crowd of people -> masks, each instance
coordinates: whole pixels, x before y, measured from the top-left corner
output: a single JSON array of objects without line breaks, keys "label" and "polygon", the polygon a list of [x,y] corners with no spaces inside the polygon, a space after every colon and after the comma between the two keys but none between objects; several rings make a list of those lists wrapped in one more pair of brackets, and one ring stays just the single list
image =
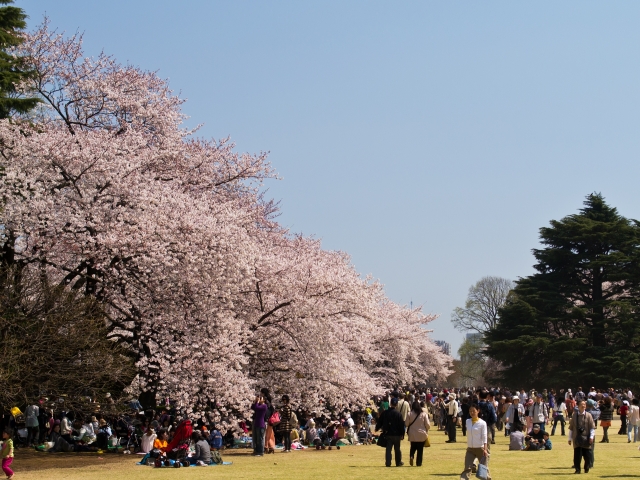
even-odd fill
[{"label": "crowd of people", "polygon": [[[594,468],[596,429],[599,421],[603,433],[599,443],[608,443],[613,417],[618,414],[622,423],[618,434],[627,436],[627,442],[637,442],[640,423],[639,399],[629,390],[598,390],[592,387],[587,393],[579,386],[575,392],[571,390],[514,391],[496,388],[445,389],[431,388],[396,389],[383,396],[372,398],[370,403],[352,411],[323,409],[317,412],[293,407],[287,394],[274,399],[268,389],[263,388],[251,403],[252,417],[250,422],[238,421],[230,428],[220,428],[208,418],[190,419],[174,408],[144,409],[136,399],[129,404],[129,413],[78,415],[65,411],[55,412],[44,405],[46,398],[27,406],[24,413],[3,416],[2,468],[8,478],[12,478],[11,464],[14,453],[14,443],[50,452],[101,452],[110,451],[145,454],[139,464],[161,466],[211,465],[222,463],[222,449],[242,446],[251,447],[255,456],[306,449],[329,450],[347,445],[376,443],[385,448],[385,466],[404,466],[401,445],[404,438],[410,441],[409,465],[422,467],[424,448],[430,446],[429,434],[432,428],[447,435],[447,443],[459,442],[458,430],[466,438],[467,446],[461,478],[465,479],[482,469],[484,478],[490,478],[488,470],[491,448],[501,431],[509,440],[509,450],[534,451],[552,450],[554,435],[566,436],[574,451],[574,467],[577,474]],[[25,426],[17,430],[19,420]]]},{"label": "crowd of people", "polygon": [[[626,436],[629,443],[638,441],[638,430],[640,423],[639,399],[635,397],[630,389],[617,390],[613,389],[601,390],[592,387],[587,393],[579,386],[575,393],[571,390],[513,391],[506,389],[415,389],[405,393],[393,392],[386,398],[379,399],[378,406],[380,424],[375,428],[381,428],[390,440],[386,444],[385,465],[391,466],[391,450],[394,449],[396,466],[403,466],[399,435],[404,436],[403,423],[408,427],[412,418],[407,415],[408,404],[416,412],[422,411],[432,418],[436,429],[445,433],[448,437],[447,443],[456,443],[458,427],[467,441],[465,467],[460,477],[466,479],[479,468],[486,469],[485,477],[490,478],[488,471],[491,445],[495,443],[497,432],[504,431],[504,435],[509,437],[509,450],[540,451],[553,449],[551,437],[555,435],[559,422],[561,437],[566,435],[565,427],[568,423],[568,443],[574,447],[574,473],[588,472],[594,467],[595,451],[595,433],[598,421],[603,430],[603,436],[599,443],[609,443],[609,431],[615,413],[621,417],[621,427],[617,434]],[[416,465],[422,465],[422,449],[412,441],[410,427],[407,432],[411,443],[410,462],[413,466],[414,451],[418,454]],[[386,413],[388,408],[396,411],[391,414]]]}]

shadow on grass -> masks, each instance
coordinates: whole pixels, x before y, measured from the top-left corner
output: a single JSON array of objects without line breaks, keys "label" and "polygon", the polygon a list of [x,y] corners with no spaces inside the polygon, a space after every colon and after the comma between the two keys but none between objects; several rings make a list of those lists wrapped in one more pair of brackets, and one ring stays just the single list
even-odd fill
[{"label": "shadow on grass", "polygon": [[537,473],[536,476],[569,476],[574,475],[574,471],[570,471],[572,472],[562,473]]},{"label": "shadow on grass", "polygon": [[603,475],[598,478],[640,478],[640,475],[620,474],[622,475]]}]

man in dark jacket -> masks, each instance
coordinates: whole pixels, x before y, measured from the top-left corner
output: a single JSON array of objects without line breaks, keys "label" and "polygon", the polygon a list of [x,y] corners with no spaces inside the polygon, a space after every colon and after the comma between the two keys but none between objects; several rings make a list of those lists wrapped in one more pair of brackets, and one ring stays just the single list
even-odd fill
[{"label": "man in dark jacket", "polygon": [[394,449],[396,466],[401,466],[403,465],[400,447],[401,441],[404,436],[405,430],[405,425],[401,414],[396,408],[398,402],[398,398],[392,398],[391,403],[391,408],[382,413],[376,425],[376,430],[382,429],[383,433],[387,440],[385,463],[387,467],[391,467],[392,452],[392,448]]},{"label": "man in dark jacket", "polygon": [[488,445],[495,444],[495,425],[497,421],[497,415],[493,403],[493,398],[489,399],[490,395],[488,391],[483,390],[479,394],[480,401],[479,402],[479,408],[481,413],[481,417],[487,425],[487,431],[489,439]]}]

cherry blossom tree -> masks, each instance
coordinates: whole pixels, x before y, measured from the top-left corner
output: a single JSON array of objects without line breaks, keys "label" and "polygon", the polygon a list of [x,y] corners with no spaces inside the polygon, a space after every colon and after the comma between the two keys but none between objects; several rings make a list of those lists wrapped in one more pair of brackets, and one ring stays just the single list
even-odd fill
[{"label": "cherry blossom tree", "polygon": [[290,234],[274,221],[275,205],[263,198],[262,181],[275,175],[264,154],[237,154],[232,142],[205,140],[183,127],[182,100],[155,74],[119,64],[110,56],[84,57],[80,36],[65,38],[45,25],[27,37],[19,49],[35,75],[17,87],[26,96],[36,95],[42,102],[31,113],[0,121],[2,220],[4,227],[2,262],[19,269],[39,269],[60,284],[100,300],[109,315],[109,337],[135,352],[138,375],[130,387],[132,394],[144,391],[178,400],[187,410],[215,404],[221,416],[246,412],[253,391],[260,385],[293,394],[296,401],[309,406],[355,404],[391,385],[446,378],[449,362],[429,339],[422,326],[434,317],[396,305],[385,297],[381,284],[359,276],[345,253],[322,250],[320,241]]}]

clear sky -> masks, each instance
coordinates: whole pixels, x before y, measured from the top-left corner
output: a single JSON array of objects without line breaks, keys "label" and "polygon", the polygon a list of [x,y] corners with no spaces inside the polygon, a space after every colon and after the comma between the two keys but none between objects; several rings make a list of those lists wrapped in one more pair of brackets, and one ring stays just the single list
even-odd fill
[{"label": "clear sky", "polygon": [[47,13],[53,26],[64,32],[84,31],[86,51],[92,56],[103,50],[123,61],[157,72],[188,100],[185,109],[192,125],[203,123],[202,137],[232,137],[240,151],[266,151],[283,180],[268,182],[269,195],[281,201],[281,223],[294,231],[321,238],[325,248],[347,251],[359,271],[379,278],[394,301],[424,305],[424,311],[441,315],[432,325],[434,338],[449,341],[456,350],[464,336],[449,324],[453,308],[463,305],[469,286],[486,274],[515,279],[532,273],[532,248],[538,247],[538,228],[577,210],[586,195],[597,190],[626,217],[639,218],[640,140],[640,2],[539,1],[535,2],[246,1],[180,0],[16,0],[29,15],[33,28]]}]

